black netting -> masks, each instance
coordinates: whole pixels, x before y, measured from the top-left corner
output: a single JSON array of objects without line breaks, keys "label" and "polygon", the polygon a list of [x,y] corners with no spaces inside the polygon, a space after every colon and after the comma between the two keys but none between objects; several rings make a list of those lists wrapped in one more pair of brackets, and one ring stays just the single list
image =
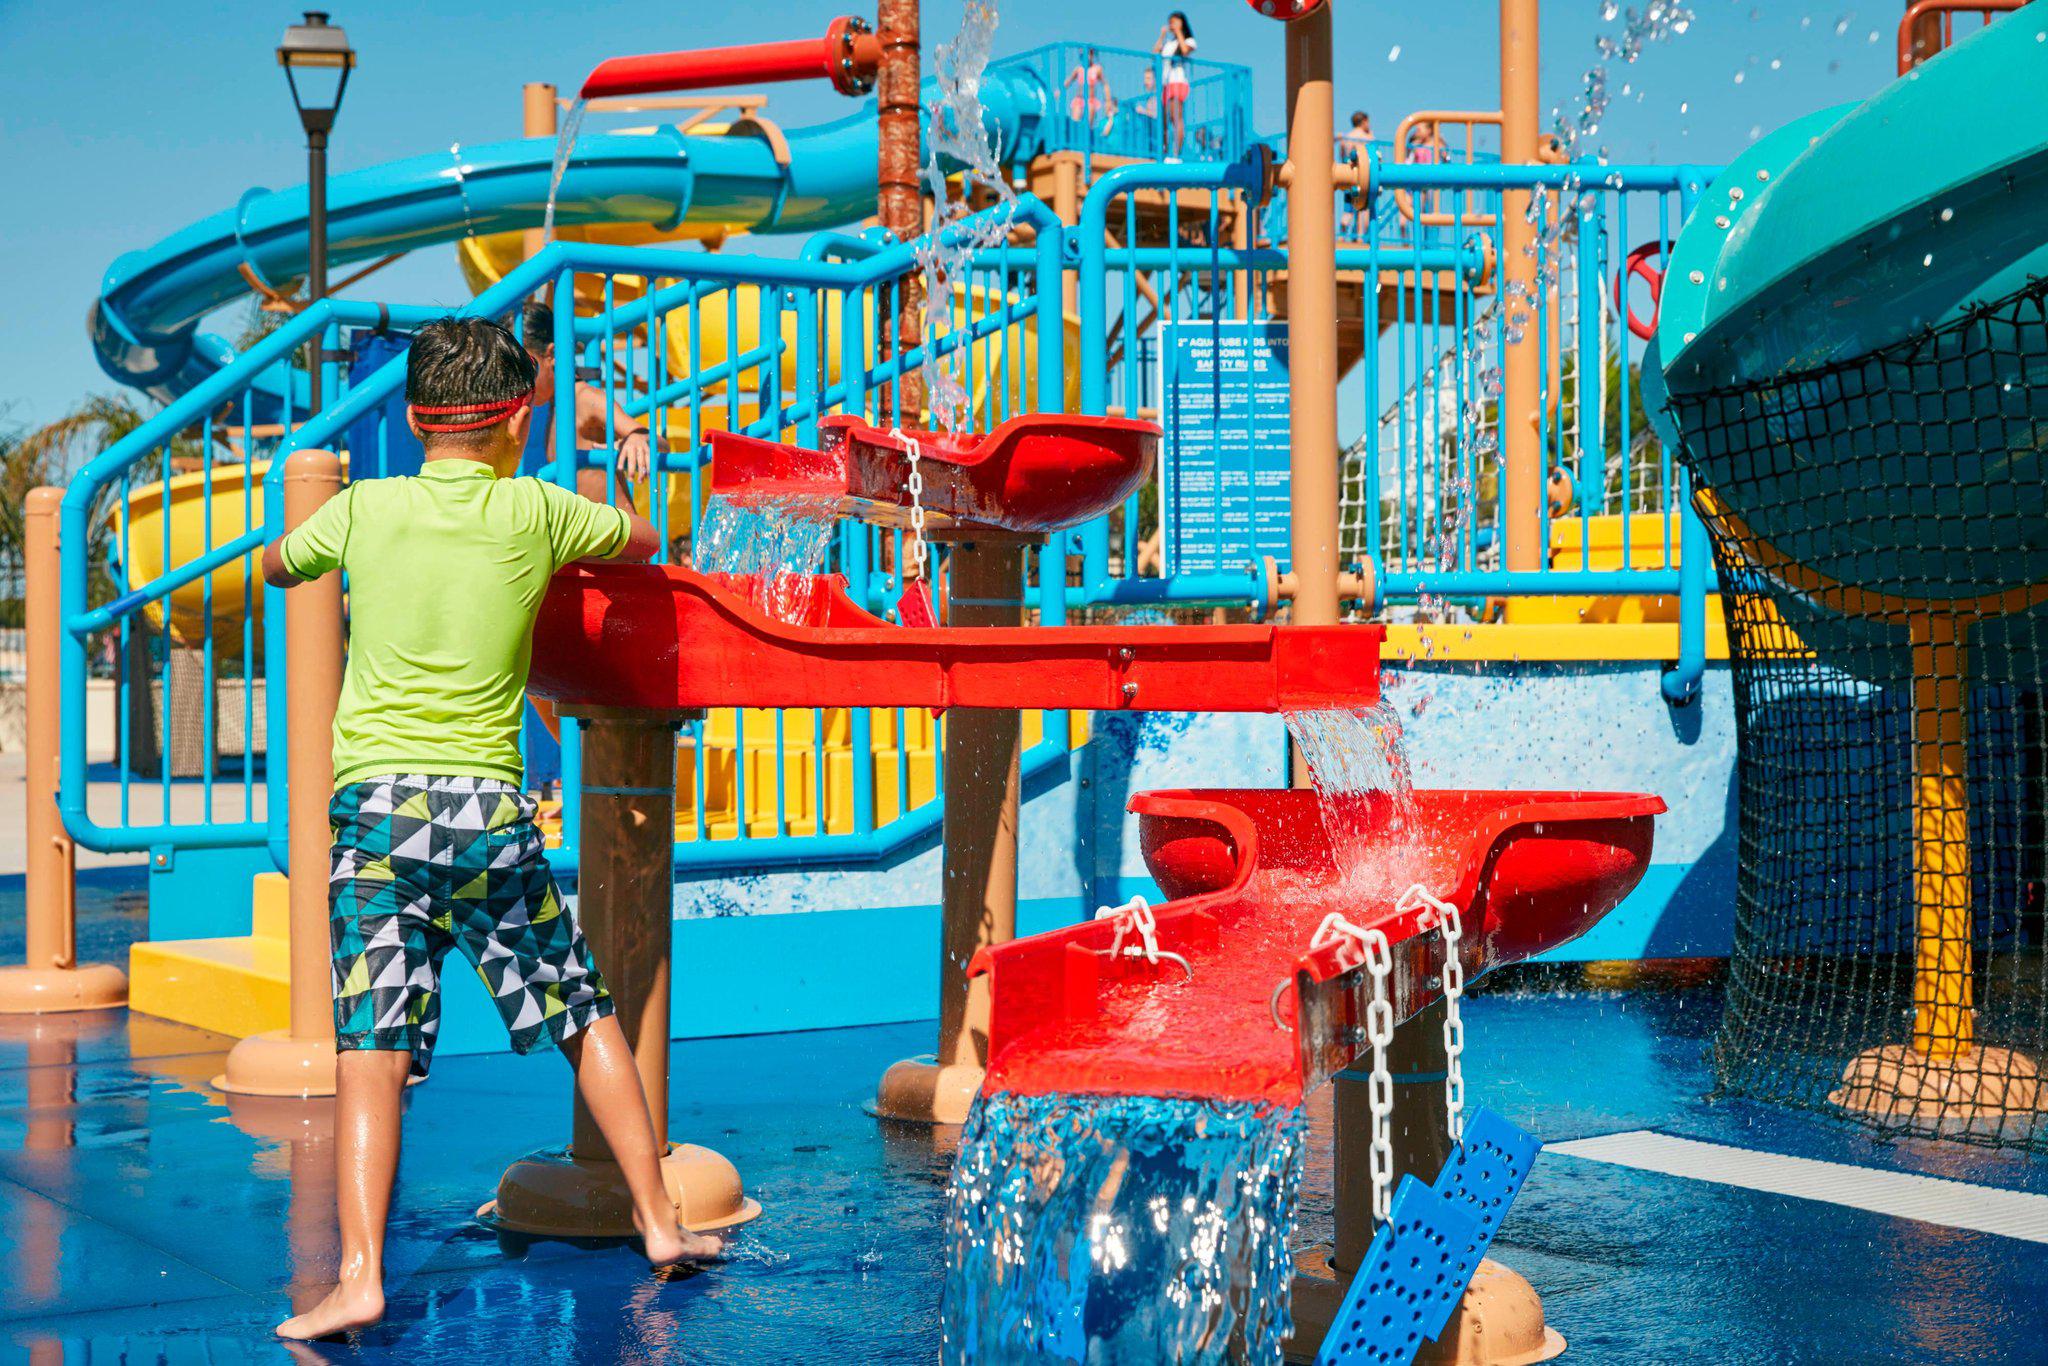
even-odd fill
[{"label": "black netting", "polygon": [[1737,389],[1674,397],[1671,409],[1715,547],[1733,659],[1740,788],[1738,908],[1727,1008],[1715,1047],[1723,1090],[1831,1112],[1884,1131],[2048,1150],[2048,1087],[2038,1086],[2036,1065],[2048,1052],[2048,969],[2043,960],[2044,806],[2048,806],[2048,314],[2048,281],[2038,281],[1988,307],[1861,358]]}]

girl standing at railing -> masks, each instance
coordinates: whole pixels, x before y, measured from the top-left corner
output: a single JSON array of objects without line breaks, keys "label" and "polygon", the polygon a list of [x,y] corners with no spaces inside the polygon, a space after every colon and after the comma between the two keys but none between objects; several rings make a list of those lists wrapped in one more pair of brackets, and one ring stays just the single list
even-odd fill
[{"label": "girl standing at railing", "polygon": [[1191,88],[1187,61],[1194,53],[1196,44],[1185,12],[1177,10],[1170,13],[1157,41],[1156,51],[1164,61],[1163,96],[1167,127],[1167,162],[1178,162],[1185,139],[1185,107]]},{"label": "girl standing at railing", "polygon": [[1075,91],[1070,101],[1070,115],[1074,121],[1094,125],[1099,117],[1114,117],[1115,103],[1104,70],[1095,48],[1087,48],[1085,63],[1077,63],[1067,77],[1065,85]]}]

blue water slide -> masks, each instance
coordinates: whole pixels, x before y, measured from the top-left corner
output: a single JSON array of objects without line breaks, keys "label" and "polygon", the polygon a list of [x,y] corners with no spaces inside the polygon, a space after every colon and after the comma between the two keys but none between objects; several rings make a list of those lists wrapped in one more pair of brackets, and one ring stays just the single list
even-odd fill
[{"label": "blue water slide", "polygon": [[[646,134],[592,134],[578,139],[556,198],[557,224],[642,223],[669,230],[688,222],[723,223],[754,232],[803,233],[856,221],[876,211],[877,136],[874,101],[841,119],[785,133],[786,162],[760,127],[742,122],[723,136],[687,135],[671,125]],[[234,359],[229,342],[198,330],[205,315],[252,291],[243,269],[270,287],[305,274],[309,251],[307,188],[282,190],[251,189],[233,206],[112,263],[90,314],[90,331],[99,363],[109,376],[167,402]],[[522,138],[409,158],[334,176],[329,181],[329,262],[341,266],[484,234],[541,226],[556,147],[550,138]],[[1004,161],[1035,156],[1050,95],[1034,71],[1011,68],[987,72],[981,92],[986,122]],[[273,418],[284,396],[283,370],[256,394],[258,421]]]}]

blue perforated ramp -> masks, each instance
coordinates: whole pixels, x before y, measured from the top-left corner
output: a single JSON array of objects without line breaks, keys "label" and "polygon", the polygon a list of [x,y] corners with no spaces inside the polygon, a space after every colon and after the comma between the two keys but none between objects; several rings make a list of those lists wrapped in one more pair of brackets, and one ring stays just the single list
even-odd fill
[{"label": "blue perforated ramp", "polygon": [[1535,1161],[1541,1142],[1494,1112],[1481,1109],[1466,1124],[1463,1139],[1432,1187],[1409,1176],[1396,1189],[1388,1222],[1380,1227],[1317,1357],[1318,1366],[1408,1366],[1423,1342],[1441,1334]]}]

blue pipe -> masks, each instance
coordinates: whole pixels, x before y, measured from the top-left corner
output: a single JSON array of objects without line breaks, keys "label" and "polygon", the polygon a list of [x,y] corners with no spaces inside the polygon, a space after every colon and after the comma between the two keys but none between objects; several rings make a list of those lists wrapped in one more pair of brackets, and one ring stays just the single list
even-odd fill
[{"label": "blue pipe", "polygon": [[1706,665],[1706,599],[1708,591],[1709,557],[1707,533],[1690,496],[1690,479],[1681,489],[1679,559],[1679,657],[1673,668],[1663,674],[1660,685],[1663,696],[1673,705],[1688,706],[1698,699]]}]

